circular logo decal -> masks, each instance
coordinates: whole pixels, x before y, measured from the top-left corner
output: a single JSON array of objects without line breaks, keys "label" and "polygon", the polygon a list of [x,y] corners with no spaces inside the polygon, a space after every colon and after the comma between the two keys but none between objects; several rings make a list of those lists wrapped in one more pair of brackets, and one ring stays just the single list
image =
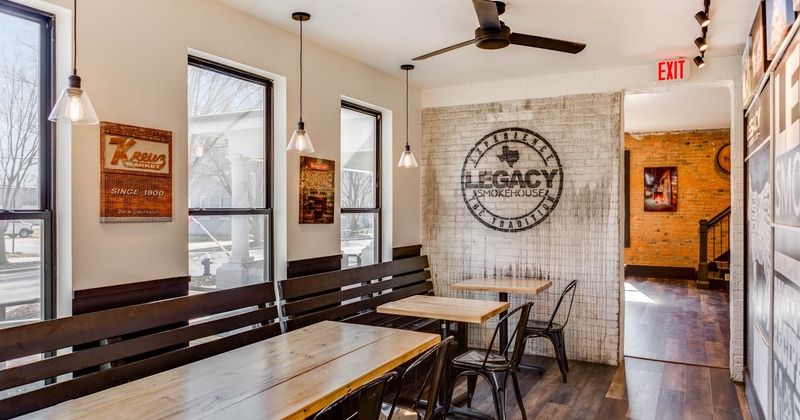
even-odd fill
[{"label": "circular logo decal", "polygon": [[529,229],[537,225],[547,218],[557,205],[563,188],[563,170],[558,156],[550,144],[540,135],[530,130],[521,128],[504,128],[488,134],[475,144],[466,157],[462,168],[461,185],[463,199],[473,216],[486,226],[495,230],[506,232],[517,232]]}]

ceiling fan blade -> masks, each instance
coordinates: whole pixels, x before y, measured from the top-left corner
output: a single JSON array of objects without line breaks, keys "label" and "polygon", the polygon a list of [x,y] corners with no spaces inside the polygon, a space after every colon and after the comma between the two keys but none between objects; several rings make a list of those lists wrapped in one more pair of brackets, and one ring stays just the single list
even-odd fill
[{"label": "ceiling fan blade", "polygon": [[417,61],[424,60],[431,57],[453,50],[469,45],[474,44],[475,40],[473,39],[438,50],[418,57],[412,59],[412,61]]},{"label": "ceiling fan blade", "polygon": [[473,0],[473,5],[477,15],[481,29],[491,32],[499,32],[501,29],[501,24],[499,18],[498,10],[497,6],[494,2],[486,0]]},{"label": "ceiling fan blade", "polygon": [[536,36],[517,33],[512,33],[510,36],[510,44],[532,47],[574,54],[581,52],[586,46],[587,44],[575,42]]}]

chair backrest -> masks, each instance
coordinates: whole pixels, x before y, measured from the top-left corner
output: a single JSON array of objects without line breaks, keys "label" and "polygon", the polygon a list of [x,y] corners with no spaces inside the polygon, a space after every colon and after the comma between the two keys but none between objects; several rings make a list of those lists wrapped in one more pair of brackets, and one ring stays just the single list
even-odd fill
[{"label": "chair backrest", "polygon": [[565,288],[562,293],[548,321],[547,329],[551,329],[555,318],[566,296],[569,295],[569,303],[567,315],[562,325],[562,327],[566,326],[570,316],[573,303],[577,280],[572,280]]},{"label": "chair backrest", "polygon": [[391,409],[389,413],[388,419],[392,419],[394,412],[397,408],[407,380],[411,375],[415,375],[424,367],[428,367],[423,381],[419,386],[419,391],[414,398],[413,405],[409,408],[416,409],[423,400],[423,394],[426,394],[424,401],[426,401],[425,414],[422,420],[428,420],[434,417],[436,410],[436,403],[442,383],[445,368],[447,365],[448,357],[447,359],[449,345],[453,342],[454,337],[450,336],[443,340],[438,344],[416,359],[404,372],[398,384],[398,389]]},{"label": "chair backrest", "polygon": [[507,360],[513,365],[522,357],[524,346],[524,339],[523,332],[527,326],[528,320],[533,302],[527,302],[508,313],[499,320],[491,339],[482,365],[485,366],[490,356],[490,352],[502,328],[506,325],[508,320],[519,312],[519,318],[516,326],[511,334],[505,347],[499,350],[501,354],[506,355],[510,346],[514,346],[511,357]]},{"label": "chair backrest", "polygon": [[390,372],[372,380],[367,383],[336,400],[318,412],[314,418],[316,420],[325,420],[329,419],[336,420],[375,420],[380,418],[381,409],[384,395],[387,386],[390,381],[397,377],[397,373]]}]

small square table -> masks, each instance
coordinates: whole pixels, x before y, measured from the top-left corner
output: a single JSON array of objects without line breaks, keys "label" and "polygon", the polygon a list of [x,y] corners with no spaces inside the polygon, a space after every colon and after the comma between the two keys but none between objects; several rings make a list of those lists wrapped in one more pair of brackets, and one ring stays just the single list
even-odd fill
[{"label": "small square table", "polygon": [[[499,301],[504,302],[508,302],[508,293],[537,294],[552,287],[552,282],[548,280],[529,279],[521,278],[514,279],[504,278],[476,278],[457,283],[451,284],[450,287],[455,290],[494,292],[498,292]],[[508,345],[508,327],[501,329],[500,336],[500,349],[501,351]]]},{"label": "small square table", "polygon": [[[381,305],[376,308],[377,312],[386,314],[430,318],[444,321],[472,323],[480,324],[492,317],[507,310],[510,305],[506,302],[502,302],[468,299],[423,295],[415,295]],[[442,324],[443,339],[447,335],[446,324]]]}]

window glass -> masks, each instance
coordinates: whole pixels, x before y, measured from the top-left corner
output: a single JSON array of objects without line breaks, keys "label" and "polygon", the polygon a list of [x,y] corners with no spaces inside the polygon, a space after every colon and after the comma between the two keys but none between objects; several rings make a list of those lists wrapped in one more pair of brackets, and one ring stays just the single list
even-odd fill
[{"label": "window glass", "polygon": [[343,268],[367,265],[379,262],[380,251],[379,246],[380,207],[378,177],[379,160],[380,112],[343,101],[341,112],[341,168],[340,173],[341,225],[341,248],[343,256],[342,263]]},{"label": "window glass", "polygon": [[272,84],[269,80],[222,65],[190,57],[188,69],[189,145],[188,168],[189,190],[189,270],[191,278],[191,291],[204,291],[232,288],[271,280],[271,211],[269,161],[270,140],[269,111]]}]

